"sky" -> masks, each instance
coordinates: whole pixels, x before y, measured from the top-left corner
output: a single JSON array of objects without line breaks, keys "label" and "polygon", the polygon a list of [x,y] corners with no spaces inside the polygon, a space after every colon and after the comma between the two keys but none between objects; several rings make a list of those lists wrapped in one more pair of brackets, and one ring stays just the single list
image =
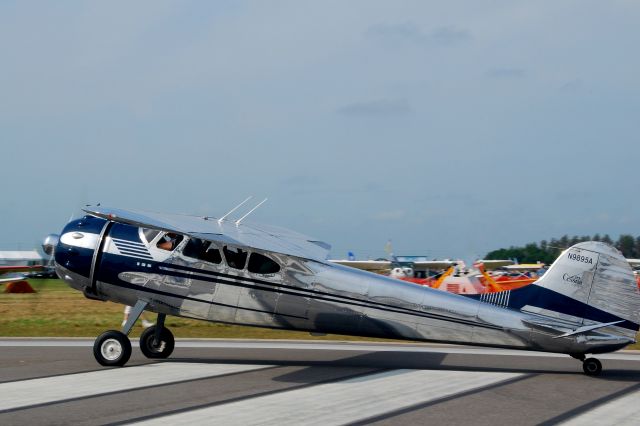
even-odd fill
[{"label": "sky", "polygon": [[253,221],[287,227],[332,244],[332,258],[345,258],[348,251],[363,259],[384,256],[384,246],[391,238],[395,254],[418,254],[436,258],[479,259],[490,250],[568,235],[640,233],[637,166],[640,155],[640,25],[640,3],[634,0],[502,1],[163,1],[61,2],[4,0],[0,2],[0,168],[0,249],[28,249],[38,246],[45,235],[57,232],[86,204],[220,217],[248,196],[270,199],[250,216]]}]

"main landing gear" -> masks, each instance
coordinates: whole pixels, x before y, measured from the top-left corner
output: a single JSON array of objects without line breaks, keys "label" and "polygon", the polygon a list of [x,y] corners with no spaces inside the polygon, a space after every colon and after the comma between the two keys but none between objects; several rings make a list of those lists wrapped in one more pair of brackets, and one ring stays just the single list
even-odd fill
[{"label": "main landing gear", "polygon": [[[93,352],[96,359],[101,365],[108,366],[123,366],[129,359],[132,353],[132,348],[128,335],[137,320],[147,305],[148,302],[138,301],[133,308],[129,317],[122,331],[112,330],[107,331],[99,336],[94,343]],[[164,327],[165,314],[158,314],[157,324],[144,330],[140,338],[140,349],[147,358],[156,359],[163,359],[169,357],[173,351],[175,343],[173,335],[168,329]]]},{"label": "main landing gear", "polygon": [[164,327],[164,314],[158,314],[158,320],[156,324],[144,330],[140,338],[140,349],[147,358],[156,359],[163,359],[169,357],[173,351],[175,342],[174,337],[170,330]]},{"label": "main landing gear", "polygon": [[602,364],[598,359],[594,358],[586,358],[584,354],[571,354],[572,357],[579,360],[583,362],[583,369],[584,373],[590,376],[598,376],[602,371]]},{"label": "main landing gear", "polygon": [[602,364],[598,359],[594,358],[588,358],[583,361],[583,371],[588,375],[592,376],[596,376],[600,374],[602,370]]}]

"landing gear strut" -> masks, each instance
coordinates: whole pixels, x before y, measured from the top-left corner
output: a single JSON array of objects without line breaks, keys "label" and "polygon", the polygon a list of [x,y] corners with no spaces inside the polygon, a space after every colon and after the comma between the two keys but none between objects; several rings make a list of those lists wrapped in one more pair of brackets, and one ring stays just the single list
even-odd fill
[{"label": "landing gear strut", "polygon": [[[128,319],[123,327],[122,331],[112,330],[107,331],[99,336],[94,343],[93,350],[94,356],[100,365],[109,366],[124,366],[129,359],[132,353],[132,348],[128,335],[136,322],[146,307],[148,303],[139,300],[132,309]],[[140,349],[147,358],[160,359],[169,357],[173,351],[175,342],[172,334],[168,329],[164,327],[165,314],[158,314],[157,325],[145,329],[140,338]]]}]

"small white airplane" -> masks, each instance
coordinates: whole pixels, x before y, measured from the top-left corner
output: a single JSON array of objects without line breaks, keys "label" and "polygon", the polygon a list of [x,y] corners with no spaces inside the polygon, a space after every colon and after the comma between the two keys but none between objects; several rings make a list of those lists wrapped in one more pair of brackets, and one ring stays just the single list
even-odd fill
[{"label": "small white airplane", "polygon": [[67,223],[56,245],[55,262],[57,273],[71,286],[92,299],[107,300],[135,306],[122,331],[110,330],[99,336],[94,343],[94,355],[101,365],[123,366],[133,352],[127,335],[144,309],[158,314],[157,325],[145,330],[140,339],[140,349],[149,358],[167,358],[174,349],[174,336],[164,325],[166,314],[218,322],[303,331],[485,346],[562,353],[581,360],[585,374],[596,375],[602,371],[601,362],[587,355],[615,351],[635,342],[640,322],[640,295],[629,264],[616,248],[597,242],[579,243],[563,252],[542,278],[529,286],[499,293],[463,296],[435,290],[328,262],[328,244],[288,230],[226,219],[165,214],[97,207],[85,210],[88,216]]}]

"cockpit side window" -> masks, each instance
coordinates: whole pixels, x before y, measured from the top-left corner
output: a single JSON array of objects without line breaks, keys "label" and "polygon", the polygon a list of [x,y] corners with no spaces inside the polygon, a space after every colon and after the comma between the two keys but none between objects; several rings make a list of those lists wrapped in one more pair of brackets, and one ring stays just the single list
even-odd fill
[{"label": "cockpit side window", "polygon": [[183,250],[183,255],[215,264],[219,264],[223,261],[220,252],[214,243],[204,240],[196,238],[190,238]]},{"label": "cockpit side window", "polygon": [[160,233],[160,231],[153,229],[145,228],[141,228],[143,236],[147,243],[151,243],[156,236]]},{"label": "cockpit side window", "polygon": [[268,257],[258,253],[253,252],[249,258],[248,268],[249,272],[260,274],[272,274],[276,273],[280,270],[280,266],[274,261]]},{"label": "cockpit side window", "polygon": [[166,233],[157,241],[156,247],[160,249],[169,251],[173,251],[183,239],[182,235],[174,233]]},{"label": "cockpit side window", "polygon": [[224,256],[228,265],[235,269],[243,269],[245,266],[248,253],[239,248],[235,249],[224,245],[223,250]]}]

